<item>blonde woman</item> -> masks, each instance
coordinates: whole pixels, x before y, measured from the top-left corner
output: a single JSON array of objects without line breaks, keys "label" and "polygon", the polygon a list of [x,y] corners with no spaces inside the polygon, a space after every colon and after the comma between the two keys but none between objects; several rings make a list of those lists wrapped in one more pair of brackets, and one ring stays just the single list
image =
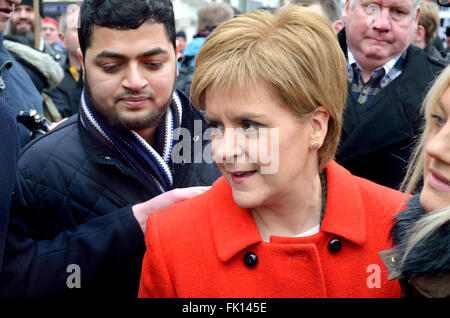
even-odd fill
[{"label": "blonde woman", "polygon": [[411,160],[406,177],[401,188],[408,193],[418,192],[408,203],[408,208],[400,213],[396,218],[396,222],[391,232],[394,245],[393,249],[380,253],[384,262],[391,272],[391,279],[397,278],[402,286],[402,296],[407,297],[450,297],[450,119],[450,67],[447,67],[437,79],[426,96],[423,104],[426,122],[424,131]]},{"label": "blonde woman", "polygon": [[212,154],[223,175],[205,194],[169,209],[152,213],[147,224],[146,240],[147,250],[143,262],[139,296],[144,297],[400,297],[399,282],[388,280],[378,252],[389,247],[388,236],[394,214],[406,199],[405,195],[354,176],[332,160],[338,144],[347,90],[346,62],[330,23],[326,19],[301,6],[289,5],[272,14],[262,10],[240,15],[222,24],[210,34],[198,54],[190,95],[196,106],[206,109],[206,119],[212,130]]}]

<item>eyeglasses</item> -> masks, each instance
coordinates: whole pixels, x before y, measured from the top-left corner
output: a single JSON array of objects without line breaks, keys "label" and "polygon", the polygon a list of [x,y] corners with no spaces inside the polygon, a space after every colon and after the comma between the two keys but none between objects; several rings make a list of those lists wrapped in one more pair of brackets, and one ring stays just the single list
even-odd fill
[{"label": "eyeglasses", "polygon": [[438,0],[437,2],[440,6],[449,7],[450,7],[450,0]]}]

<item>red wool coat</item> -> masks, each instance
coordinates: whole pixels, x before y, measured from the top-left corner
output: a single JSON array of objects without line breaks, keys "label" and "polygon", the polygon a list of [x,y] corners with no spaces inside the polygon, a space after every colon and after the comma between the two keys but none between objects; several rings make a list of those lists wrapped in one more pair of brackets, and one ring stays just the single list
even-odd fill
[{"label": "red wool coat", "polygon": [[139,297],[209,297],[261,298],[294,297],[400,297],[400,288],[397,282],[387,280],[389,274],[377,252],[390,248],[388,236],[394,214],[400,210],[408,197],[401,193],[354,176],[335,162],[330,162],[326,168],[327,184],[327,200],[325,213],[320,232],[312,236],[295,238],[272,236],[270,243],[263,241],[249,209],[241,208],[234,203],[230,186],[222,176],[208,192],[162,211],[151,212],[147,225],[146,238],[147,251],[144,257],[139,292]]}]

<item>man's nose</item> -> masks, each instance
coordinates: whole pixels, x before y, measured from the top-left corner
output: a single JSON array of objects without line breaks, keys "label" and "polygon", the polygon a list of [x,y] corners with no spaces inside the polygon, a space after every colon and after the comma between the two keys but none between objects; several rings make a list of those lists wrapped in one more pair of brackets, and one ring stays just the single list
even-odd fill
[{"label": "man's nose", "polygon": [[376,19],[375,17],[375,22],[373,26],[376,29],[382,31],[387,31],[391,29],[391,21],[390,12],[388,8],[382,8],[378,13]]},{"label": "man's nose", "polygon": [[127,69],[123,82],[124,87],[133,91],[138,91],[144,88],[148,85],[148,82],[142,71],[140,70],[138,65],[130,65]]}]

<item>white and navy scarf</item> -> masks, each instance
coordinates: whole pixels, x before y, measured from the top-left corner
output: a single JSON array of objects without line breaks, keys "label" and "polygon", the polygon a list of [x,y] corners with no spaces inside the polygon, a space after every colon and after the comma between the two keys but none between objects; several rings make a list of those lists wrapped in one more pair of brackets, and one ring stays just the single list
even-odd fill
[{"label": "white and navy scarf", "polygon": [[181,127],[182,111],[182,106],[178,94],[174,90],[172,101],[158,127],[157,130],[155,149],[151,146],[140,136],[135,131],[115,130],[102,120],[98,113],[92,106],[84,89],[81,97],[80,114],[81,120],[83,125],[92,136],[103,143],[119,152],[122,157],[129,163],[131,167],[146,178],[159,189],[161,193],[168,191],[173,187],[173,163],[171,157],[171,153],[175,143],[174,133],[175,129]]}]

